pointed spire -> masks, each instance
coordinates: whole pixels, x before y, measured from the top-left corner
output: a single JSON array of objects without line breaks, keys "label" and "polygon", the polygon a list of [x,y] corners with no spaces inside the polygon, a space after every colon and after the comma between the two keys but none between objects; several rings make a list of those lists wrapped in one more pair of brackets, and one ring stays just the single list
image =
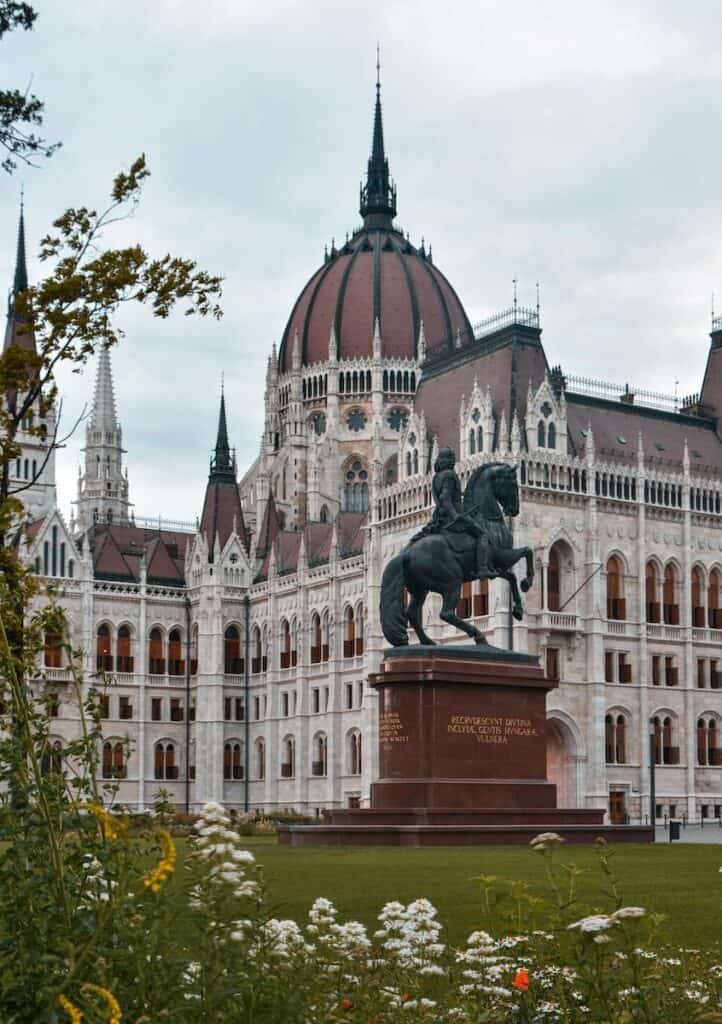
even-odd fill
[{"label": "pointed spire", "polygon": [[421,364],[426,361],[427,350],[427,346],[424,327],[423,317],[420,321],[417,349],[417,358],[419,363]]},{"label": "pointed spire", "polygon": [[360,201],[360,212],[364,220],[364,226],[374,228],[390,228],[396,213],[396,188],[389,175],[388,161],[385,154],[382,117],[379,50],[377,46],[377,69],[376,96],[371,156],[368,162],[366,184],[361,188]]},{"label": "pointed spire", "polygon": [[104,346],[100,349],[97,367],[92,413],[87,428],[107,432],[118,430],[118,421],[115,401],[113,380],[109,349]]},{"label": "pointed spire", "polygon": [[12,313],[13,305],[15,297],[28,289],[28,279],[26,262],[24,216],[24,200],[21,192],[20,216],[19,220],[17,242],[15,270],[12,291],[9,297],[8,314]]},{"label": "pointed spire", "polygon": [[329,341],[328,357],[330,362],[336,362],[338,357],[338,350],[337,339],[335,329],[335,325],[332,321],[330,332]]},{"label": "pointed spire", "polygon": [[298,330],[295,330],[293,339],[292,358],[292,370],[296,372],[300,371],[301,367],[300,341],[299,339]]},{"label": "pointed spire", "polygon": [[382,344],[379,320],[377,316],[374,325],[374,329],[372,343],[372,351],[374,359],[381,359],[381,346]]},{"label": "pointed spire", "polygon": [[231,455],[228,437],[225,404],[224,391],[222,386],[217,436],[214,454],[211,463],[210,482],[225,479],[235,480],[235,468],[234,461]]}]

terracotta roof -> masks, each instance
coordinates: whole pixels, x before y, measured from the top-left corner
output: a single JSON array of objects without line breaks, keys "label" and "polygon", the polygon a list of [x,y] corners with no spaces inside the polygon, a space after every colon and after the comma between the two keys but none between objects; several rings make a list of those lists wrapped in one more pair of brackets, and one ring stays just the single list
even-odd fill
[{"label": "terracotta roof", "polygon": [[303,365],[327,360],[331,325],[335,326],[339,359],[371,358],[375,318],[379,319],[382,342],[382,356],[390,358],[411,358],[415,356],[420,324],[423,318],[426,338],[431,346],[452,347],[457,330],[470,335],[471,328],[465,312],[451,285],[422,249],[415,248],[397,230],[364,228],[356,233],[349,242],[336,252],[313,274],[295,304],[284,333],[279,354],[279,370],[290,371],[294,336],[298,332]]},{"label": "terracotta roof", "polygon": [[682,471],[684,444],[687,440],[692,469],[701,473],[722,475],[722,447],[711,420],[599,399],[567,392],[567,416],[569,440],[577,454],[583,451],[586,439],[582,432],[591,424],[596,455],[601,460],[607,459],[630,464],[636,463],[638,434],[642,432],[646,466]]},{"label": "terracotta roof", "polygon": [[257,553],[259,556],[267,554],[281,528],[281,524],[277,508],[276,507],[273,492],[271,492],[264,513],[264,517],[258,534]]},{"label": "terracotta roof", "polygon": [[200,526],[200,532],[205,534],[209,548],[209,552],[212,558],[214,542],[217,533],[222,550],[233,531],[234,525],[243,544],[247,548],[248,543],[237,483],[233,480],[210,480],[207,486]]},{"label": "terracotta roof", "polygon": [[[306,525],[304,532],[279,530],[275,536],[276,570],[281,575],[297,571],[302,534],[304,536],[307,562],[310,567],[327,563],[330,557],[333,532],[333,524],[314,522]],[[336,520],[339,554],[342,559],[362,552],[364,543],[364,534],[363,527],[366,521],[366,516],[360,513],[340,512]],[[270,547],[265,553],[255,579],[261,581],[267,578],[271,559]]]},{"label": "terracotta roof", "polygon": [[148,529],[131,525],[109,524],[96,524],[87,535],[93,552],[94,573],[97,578],[113,579],[139,582],[141,558],[145,557],[148,582],[180,586],[184,584],[184,562],[186,546],[193,541],[190,534],[177,531]]}]

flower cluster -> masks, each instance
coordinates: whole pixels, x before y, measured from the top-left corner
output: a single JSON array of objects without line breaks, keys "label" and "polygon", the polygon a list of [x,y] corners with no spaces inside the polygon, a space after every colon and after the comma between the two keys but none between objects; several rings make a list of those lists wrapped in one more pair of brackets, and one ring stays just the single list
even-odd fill
[{"label": "flower cluster", "polygon": [[[214,802],[209,802],[204,805],[202,816],[194,827],[196,852],[201,859],[210,862],[205,876],[216,883],[233,887],[233,894],[237,897],[252,897],[258,895],[258,883],[247,878],[245,868],[254,864],[255,859],[249,851],[241,849],[241,841],[239,835],[230,826],[230,821],[221,805]],[[192,906],[198,903],[198,893],[194,892]]]},{"label": "flower cluster", "polygon": [[162,883],[171,875],[175,868],[176,853],[174,843],[170,833],[163,829],[158,830],[161,839],[162,849],[162,853],[161,860],[153,871],[148,877],[144,879],[144,886],[149,889],[154,893],[158,892]]}]

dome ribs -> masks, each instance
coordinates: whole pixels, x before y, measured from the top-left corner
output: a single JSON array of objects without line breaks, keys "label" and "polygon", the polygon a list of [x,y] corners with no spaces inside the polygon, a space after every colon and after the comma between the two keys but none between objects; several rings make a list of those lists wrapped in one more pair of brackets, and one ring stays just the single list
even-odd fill
[{"label": "dome ribs", "polygon": [[361,250],[360,244],[352,253],[350,257],[341,282],[337,299],[334,323],[337,340],[337,350],[340,359],[340,347],[341,329],[344,303],[349,276],[358,255]]},{"label": "dome ribs", "polygon": [[417,348],[417,342],[420,324],[419,306],[417,292],[411,275],[401,248],[392,244],[393,249],[402,268],[407,284],[411,306],[413,325],[413,335],[414,357],[418,357]]},{"label": "dome ribs", "polygon": [[442,290],[436,277],[431,265],[427,262],[425,258],[419,258],[419,262],[428,275],[432,282],[442,308],[448,340],[447,344],[449,348],[453,348],[454,341],[453,330],[449,310]]},{"label": "dome ribs", "polygon": [[382,282],[381,251],[381,232],[376,230],[374,241],[373,291],[373,319],[374,325],[378,319],[381,328],[383,329],[383,324],[381,318],[381,298]]}]

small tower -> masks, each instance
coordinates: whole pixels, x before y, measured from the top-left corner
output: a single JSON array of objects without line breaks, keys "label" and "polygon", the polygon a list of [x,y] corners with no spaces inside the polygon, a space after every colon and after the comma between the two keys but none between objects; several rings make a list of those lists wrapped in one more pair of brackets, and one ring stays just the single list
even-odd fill
[{"label": "small tower", "polygon": [[[40,409],[41,402],[35,402],[32,408],[24,412],[15,438],[21,449],[19,455],[10,465],[10,492],[18,494],[29,518],[39,518],[56,506],[55,467],[55,452],[52,447],[48,452],[48,444],[55,434],[56,424],[55,408]],[[3,353],[14,346],[34,355],[36,350],[34,335],[16,309],[16,301],[28,288],[25,241],[24,206],[21,200],[13,284],[8,296],[7,322],[4,338]],[[11,413],[21,414],[24,394],[9,390],[2,398]]]},{"label": "small tower", "polygon": [[210,470],[201,519],[200,532],[205,538],[209,554],[209,561],[213,562],[224,546],[234,531],[247,551],[248,541],[237,482],[235,458],[231,453],[228,437],[224,395],[222,391],[221,396],[216,446],[210,464]]},{"label": "small tower", "polygon": [[117,416],[109,350],[104,347],[99,352],[92,412],[86,426],[86,444],[84,450],[84,470],[78,482],[78,491],[76,521],[78,531],[83,534],[96,522],[127,524],[129,515],[129,487],[127,475],[123,467],[122,429]]}]

